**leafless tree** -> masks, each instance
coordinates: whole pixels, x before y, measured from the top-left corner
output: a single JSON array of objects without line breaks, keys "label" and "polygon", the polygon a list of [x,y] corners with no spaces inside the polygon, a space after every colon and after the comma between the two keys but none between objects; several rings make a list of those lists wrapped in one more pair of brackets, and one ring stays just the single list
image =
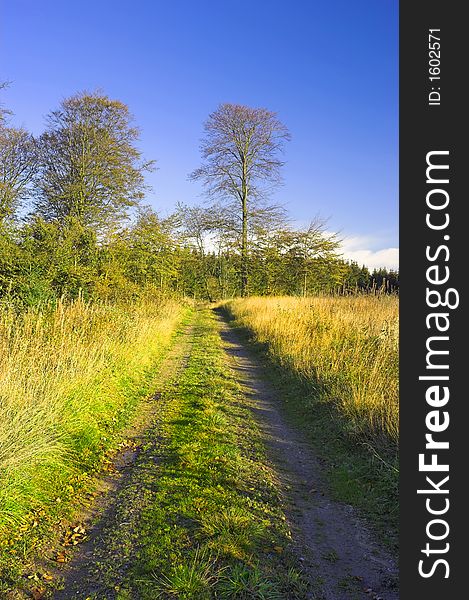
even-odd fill
[{"label": "leafless tree", "polygon": [[[0,227],[4,222],[13,219],[17,209],[28,194],[29,188],[37,167],[37,160],[36,143],[32,136],[24,129],[8,126],[8,117],[13,113],[0,103]],[[0,83],[0,90],[7,88],[9,83]]]},{"label": "leafless tree", "polygon": [[[11,110],[8,109],[4,107],[3,103],[0,102],[0,125],[5,124],[6,118],[12,114]],[[0,82],[0,91],[8,88],[9,86],[9,82]]]},{"label": "leafless tree", "polygon": [[263,108],[255,108],[234,104],[223,104],[210,115],[204,125],[205,135],[201,145],[203,164],[191,174],[190,179],[201,181],[210,197],[218,198],[225,203],[235,228],[239,230],[239,242],[241,258],[241,295],[246,295],[248,290],[249,233],[252,219],[261,215],[262,211],[271,212],[275,207],[266,206],[266,201],[273,189],[281,183],[281,168],[284,164],[278,156],[283,152],[285,142],[290,139],[290,134],[274,113]]}]

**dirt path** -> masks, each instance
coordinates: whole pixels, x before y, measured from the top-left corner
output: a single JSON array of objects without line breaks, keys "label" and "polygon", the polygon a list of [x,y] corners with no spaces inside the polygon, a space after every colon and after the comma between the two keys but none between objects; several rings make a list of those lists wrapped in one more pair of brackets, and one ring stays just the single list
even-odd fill
[{"label": "dirt path", "polygon": [[[333,501],[327,494],[321,465],[304,437],[284,419],[279,398],[272,385],[263,378],[262,369],[257,359],[224,320],[219,313],[217,317],[220,334],[228,365],[243,388],[246,400],[259,424],[269,457],[277,473],[283,493],[287,516],[292,530],[294,551],[299,557],[312,590],[310,597],[314,600],[341,600],[368,599],[396,600],[399,596],[393,585],[397,578],[397,568],[393,560],[376,541],[365,524],[351,507]],[[101,478],[98,497],[91,511],[83,516],[87,531],[87,540],[80,545],[70,563],[55,567],[55,574],[64,577],[64,587],[53,596],[55,600],[116,599],[130,567],[138,558],[139,545],[138,530],[140,516],[151,501],[151,491],[158,476],[158,469],[165,452],[165,444],[161,437],[159,424],[166,414],[165,391],[175,386],[191,355],[193,340],[193,328],[187,327],[162,364],[158,380],[161,392],[145,404],[134,426],[126,432],[127,443],[115,458],[112,472]]]},{"label": "dirt path", "polygon": [[263,378],[261,368],[256,359],[241,341],[235,331],[218,315],[220,333],[229,363],[244,390],[264,436],[269,456],[276,469],[284,492],[287,514],[293,533],[295,549],[303,563],[305,573],[315,591],[313,598],[317,600],[348,600],[363,598],[389,600],[395,600],[399,597],[395,587],[397,579],[397,567],[394,561],[373,537],[370,531],[352,507],[334,501],[327,495],[321,465],[301,433],[292,428],[282,416],[281,405],[272,386]]},{"label": "dirt path", "polygon": [[[160,390],[141,407],[141,411],[132,427],[125,432],[126,446],[115,457],[110,474],[101,477],[98,483],[98,496],[90,512],[83,514],[81,521],[85,523],[88,538],[77,549],[70,563],[54,569],[56,576],[63,577],[63,589],[54,593],[53,600],[66,600],[92,598],[116,598],[129,567],[135,559],[139,544],[137,533],[139,516],[148,502],[148,482],[155,478],[159,459],[163,450],[158,428],[166,407],[162,399],[164,390],[174,382],[187,363],[191,350],[193,330],[189,325],[180,336],[161,365],[158,377]],[[51,571],[50,562],[47,566]]]}]

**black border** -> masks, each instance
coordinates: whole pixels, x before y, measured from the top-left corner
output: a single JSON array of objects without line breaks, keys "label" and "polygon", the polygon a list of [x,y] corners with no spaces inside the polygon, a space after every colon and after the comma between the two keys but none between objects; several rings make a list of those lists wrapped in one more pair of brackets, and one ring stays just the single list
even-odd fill
[{"label": "black border", "polygon": [[[469,371],[469,363],[465,351],[466,325],[465,303],[468,274],[465,270],[469,229],[464,219],[465,205],[469,204],[466,160],[469,141],[466,115],[469,111],[469,101],[463,91],[465,80],[469,79],[466,57],[469,53],[465,46],[469,43],[468,26],[463,17],[464,2],[428,0],[424,2],[400,2],[400,183],[400,323],[400,403],[401,467],[400,500],[401,522],[400,557],[400,597],[404,600],[410,599],[427,600],[469,597],[466,580],[469,539],[466,510],[469,505],[465,494],[468,453],[466,443],[469,439],[468,397],[465,373]],[[446,516],[450,529],[447,540],[450,545],[448,553],[444,555],[450,566],[449,577],[445,579],[445,569],[440,566],[430,578],[422,578],[418,572],[419,559],[426,557],[420,552],[427,540],[425,529],[430,517],[426,511],[424,496],[417,494],[417,489],[426,488],[425,475],[418,470],[418,455],[425,450],[425,417],[429,409],[425,399],[427,383],[418,379],[426,370],[426,341],[429,335],[424,318],[430,310],[426,304],[426,270],[430,264],[425,255],[427,244],[434,248],[442,242],[443,233],[430,230],[426,225],[426,195],[430,188],[426,181],[426,154],[433,150],[449,150],[449,184],[446,188],[450,195],[450,225],[444,233],[449,235],[450,258],[446,263],[441,259],[438,264],[450,266],[450,279],[447,285],[458,290],[460,298],[459,308],[450,311],[449,350],[450,399],[447,406],[450,418],[450,426],[440,439],[449,439],[450,446],[443,456],[448,459],[450,467],[449,492],[450,508]],[[441,29],[441,84],[441,106],[428,106],[428,95],[432,85],[428,78],[428,29]]]}]

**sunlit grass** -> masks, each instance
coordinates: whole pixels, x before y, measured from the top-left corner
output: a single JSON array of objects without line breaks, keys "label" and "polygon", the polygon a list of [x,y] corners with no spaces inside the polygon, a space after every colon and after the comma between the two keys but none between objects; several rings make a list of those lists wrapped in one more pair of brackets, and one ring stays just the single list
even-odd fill
[{"label": "sunlit grass", "polygon": [[[147,484],[152,490],[151,502],[142,512],[139,522],[139,560],[128,586],[137,581],[138,589],[128,596],[151,600],[158,597],[198,600],[209,598],[271,599],[282,598],[304,598],[304,580],[290,562],[297,562],[290,549],[291,535],[284,513],[275,474],[266,458],[259,428],[243,399],[243,394],[226,362],[214,315],[205,310],[199,311],[195,321],[191,353],[186,368],[165,392],[170,408],[158,431],[161,437],[161,461],[141,456]],[[139,487],[141,494],[144,487],[140,480]]]},{"label": "sunlit grass", "polygon": [[142,394],[148,393],[146,378],[168,344],[183,310],[176,302],[168,300],[122,305],[87,304],[79,300],[68,304],[62,303],[18,314],[8,308],[0,308],[0,540],[18,531],[25,518],[33,511],[37,514],[73,496],[75,483],[98,466],[115,432],[124,426],[133,406]]},{"label": "sunlit grass", "polygon": [[314,297],[304,298],[284,297],[239,299],[229,302],[228,307],[238,322],[250,330],[258,342],[267,344],[269,353],[280,364],[308,382],[314,390],[314,398],[334,405],[345,418],[344,422],[349,434],[374,447],[383,444],[396,447],[398,440],[399,411],[398,398],[398,300],[396,296],[378,295],[364,295],[343,297]]}]

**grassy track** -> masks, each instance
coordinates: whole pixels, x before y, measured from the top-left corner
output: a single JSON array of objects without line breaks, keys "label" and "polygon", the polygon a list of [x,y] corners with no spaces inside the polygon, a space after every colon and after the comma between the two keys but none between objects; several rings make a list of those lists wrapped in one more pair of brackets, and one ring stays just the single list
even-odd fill
[{"label": "grassy track", "polygon": [[284,516],[274,475],[265,458],[258,429],[249,412],[243,405],[241,393],[231,373],[227,372],[214,317],[207,311],[199,311],[194,329],[192,351],[186,367],[175,383],[164,392],[169,409],[162,425],[162,462],[147,461],[143,495],[151,493],[151,499],[141,516],[139,533],[140,547],[128,584],[119,591],[119,599],[136,597],[136,592],[144,599],[152,600],[159,597],[201,600],[212,598],[229,598],[250,599],[303,598],[303,585],[288,550],[290,535]]},{"label": "grassy track", "polygon": [[[61,393],[53,431],[59,431],[54,452],[39,455],[0,474],[9,485],[3,517],[4,533],[0,540],[0,564],[4,581],[0,594],[13,589],[31,556],[36,554],[59,521],[73,514],[73,495],[82,499],[94,484],[94,477],[122,438],[121,432],[143,405],[142,400],[157,392],[139,437],[138,448],[114,497],[95,528],[97,546],[91,546],[68,567],[49,565],[54,581],[45,583],[43,569],[33,583],[45,599],[55,586],[57,599],[110,600],[156,599],[205,600],[214,599],[292,600],[310,597],[294,549],[276,474],[264,451],[265,436],[255,421],[238,376],[230,367],[214,313],[207,309],[187,311],[169,358],[170,369],[160,371],[162,362],[184,310],[174,308],[173,312],[142,307],[132,315],[105,312],[104,307],[88,314],[80,304],[64,319],[60,314],[50,314],[48,326],[35,325],[50,353],[39,360],[40,342],[15,348],[13,335],[9,344],[26,365],[21,374],[27,382],[29,357],[39,362],[31,372],[50,376],[49,386]],[[274,390],[282,397],[290,415],[308,429],[312,442],[327,463],[332,489],[340,499],[363,508],[386,533],[395,518],[394,472],[357,442],[358,437],[342,430],[344,418],[334,414],[315,382],[296,371],[290,363],[271,353],[263,358]],[[45,402],[27,405],[37,420],[49,407]],[[60,347],[63,370],[47,367]],[[73,356],[85,367],[91,351],[92,363],[87,370],[76,369]],[[65,379],[73,373],[82,373],[73,382],[68,388]],[[35,448],[33,435],[20,442]],[[34,474],[22,488],[21,483],[29,472]],[[101,337],[96,338],[96,323],[101,329]],[[13,376],[6,382],[15,390]],[[24,492],[38,491],[36,499]]]}]

